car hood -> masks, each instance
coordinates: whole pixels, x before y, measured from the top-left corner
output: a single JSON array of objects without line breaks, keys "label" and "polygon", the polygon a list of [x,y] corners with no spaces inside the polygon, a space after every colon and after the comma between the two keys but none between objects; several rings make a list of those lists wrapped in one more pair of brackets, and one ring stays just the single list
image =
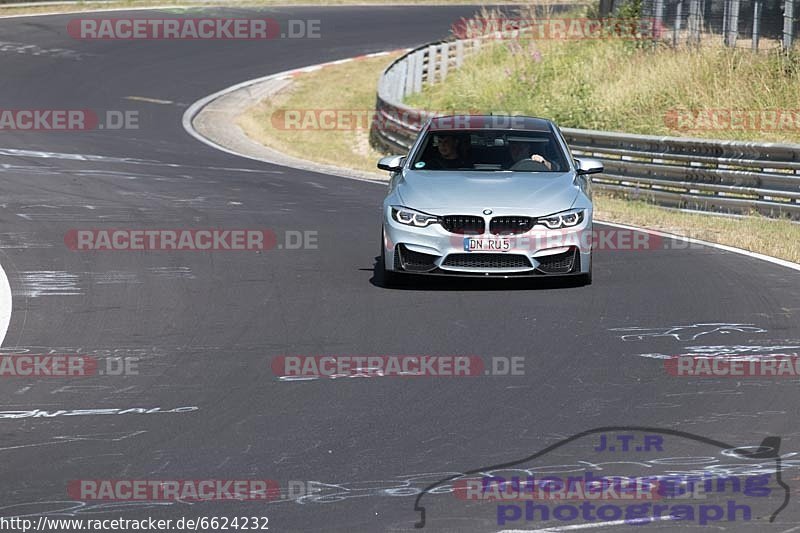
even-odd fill
[{"label": "car hood", "polygon": [[575,172],[557,173],[497,172],[407,171],[397,184],[397,193],[405,206],[438,214],[441,210],[464,209],[519,209],[535,215],[543,215],[569,209],[576,200],[580,189],[574,182]]}]

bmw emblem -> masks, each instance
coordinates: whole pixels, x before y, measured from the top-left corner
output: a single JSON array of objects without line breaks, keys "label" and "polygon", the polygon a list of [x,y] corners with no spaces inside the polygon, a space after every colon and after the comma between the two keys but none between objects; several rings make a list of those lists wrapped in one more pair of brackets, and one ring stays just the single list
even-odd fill
[{"label": "bmw emblem", "polygon": [[493,211],[490,209],[484,209],[483,212],[484,215],[491,215]]}]

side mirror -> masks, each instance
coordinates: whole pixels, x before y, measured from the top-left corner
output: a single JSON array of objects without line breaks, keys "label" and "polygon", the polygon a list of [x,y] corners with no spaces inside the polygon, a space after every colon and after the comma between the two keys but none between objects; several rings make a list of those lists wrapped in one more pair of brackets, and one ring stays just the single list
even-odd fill
[{"label": "side mirror", "polygon": [[578,174],[583,175],[601,173],[604,171],[603,163],[596,159],[588,158],[584,158],[575,160],[578,168]]},{"label": "side mirror", "polygon": [[391,172],[398,172],[401,170],[407,156],[396,155],[381,158],[376,165],[379,169]]}]

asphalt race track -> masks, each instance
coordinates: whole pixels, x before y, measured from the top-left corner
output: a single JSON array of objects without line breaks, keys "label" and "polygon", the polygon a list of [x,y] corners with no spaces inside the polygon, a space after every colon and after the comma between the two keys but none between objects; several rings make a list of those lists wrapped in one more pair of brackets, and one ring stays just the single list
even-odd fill
[{"label": "asphalt race track", "polygon": [[[420,44],[447,36],[450,25],[475,7],[404,7],[275,8],[261,11],[213,8],[184,12],[139,12],[114,16],[207,16],[321,20],[321,38],[262,41],[84,41],[71,38],[65,28],[72,15],[0,20],[0,57],[0,108],[126,110],[139,112],[139,128],[80,132],[0,131],[0,259],[13,293],[13,311],[3,345],[5,354],[81,354],[98,358],[135,358],[138,371],[121,376],[0,378],[0,517],[78,518],[268,517],[270,531],[410,531],[421,518],[414,504],[425,506],[428,531],[492,531],[544,527],[524,517],[499,525],[497,504],[459,500],[446,485],[421,493],[447,477],[522,460],[566,438],[594,428],[644,426],[654,430],[602,430],[653,436],[659,428],[687,433],[663,436],[663,449],[601,455],[593,433],[528,462],[529,472],[575,472],[590,465],[607,472],[623,463],[637,473],[734,470],[741,475],[769,473],[772,494],[753,498],[753,519],[711,523],[731,531],[793,531],[800,523],[796,487],[800,487],[799,378],[708,379],[671,377],[665,370],[664,357],[691,352],[720,354],[800,352],[800,272],[723,250],[668,241],[657,251],[595,251],[594,284],[425,280],[394,289],[382,288],[373,271],[379,246],[379,206],[386,186],[264,164],[220,152],[193,139],[181,126],[182,113],[193,101],[240,81],[317,63]],[[282,381],[269,366],[276,356],[298,354],[464,355],[524,359],[523,375],[400,378],[384,377]],[[72,251],[64,242],[69,230],[79,228],[269,228],[283,241],[284,232],[316,232],[318,248],[252,251]],[[276,480],[282,488],[301,481],[307,497],[262,501],[79,501],[67,490],[71,481],[84,480]],[[643,527],[578,519],[546,523],[554,528],[587,523],[599,529],[632,530],[698,528],[698,520],[660,521]],[[757,445],[768,437],[780,437],[780,462],[768,453],[743,459],[700,437],[736,447]],[[766,520],[792,496],[771,524]]]}]

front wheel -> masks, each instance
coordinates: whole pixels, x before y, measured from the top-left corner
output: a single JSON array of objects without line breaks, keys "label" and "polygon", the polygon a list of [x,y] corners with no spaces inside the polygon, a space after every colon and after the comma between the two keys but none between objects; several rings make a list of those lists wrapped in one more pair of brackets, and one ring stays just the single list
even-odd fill
[{"label": "front wheel", "polygon": [[590,254],[590,268],[588,272],[584,274],[580,274],[578,277],[579,279],[579,283],[584,286],[592,284],[592,277],[593,259]]},{"label": "front wheel", "polygon": [[386,260],[384,234],[382,229],[381,242],[380,241],[381,250],[378,268],[377,270],[380,274],[380,282],[382,286],[389,288],[397,285],[397,281],[398,275],[393,271],[386,269]]}]

